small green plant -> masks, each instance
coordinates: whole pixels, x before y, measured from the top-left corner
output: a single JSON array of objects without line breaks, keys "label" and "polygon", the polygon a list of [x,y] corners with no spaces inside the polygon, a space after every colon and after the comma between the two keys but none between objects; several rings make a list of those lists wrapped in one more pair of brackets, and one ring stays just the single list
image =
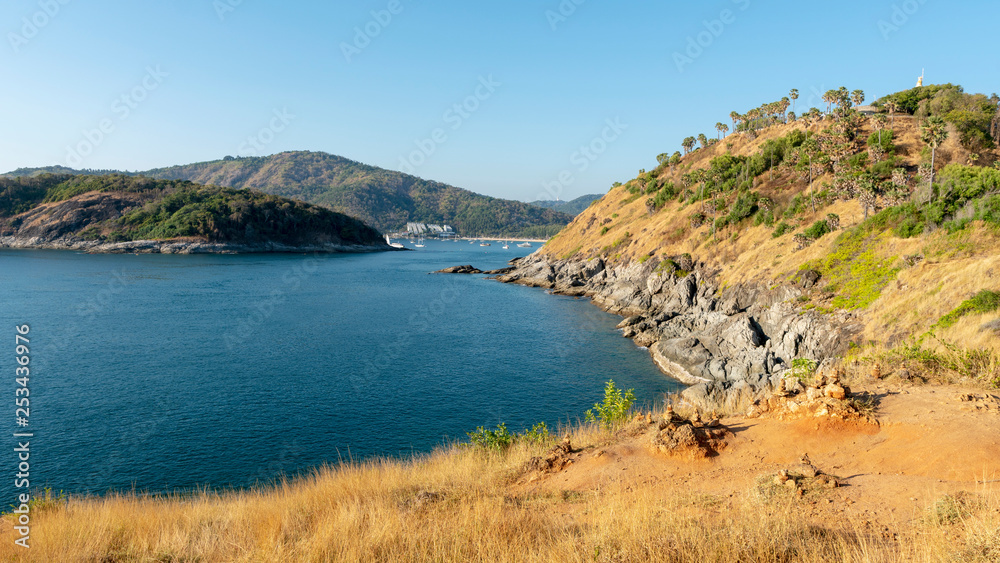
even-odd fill
[{"label": "small green plant", "polygon": [[504,423],[500,423],[495,429],[488,429],[481,426],[477,427],[476,431],[467,433],[472,446],[488,452],[503,454],[515,443],[522,442],[534,445],[543,445],[551,441],[553,437],[545,422],[540,422],[533,425],[531,429],[527,429],[519,434],[510,432]]},{"label": "small green plant", "polygon": [[798,358],[792,360],[792,368],[786,377],[796,379],[803,383],[809,378],[810,378],[816,369],[817,365],[815,360],[804,358]]},{"label": "small green plant", "polygon": [[791,232],[794,228],[790,225],[782,221],[777,226],[772,234],[772,238],[778,238],[789,232]]},{"label": "small green plant", "polygon": [[469,432],[468,435],[473,446],[489,451],[499,453],[503,453],[514,443],[515,435],[510,433],[506,427],[505,423],[499,423],[495,430],[487,429],[481,426],[477,428],[475,432]]},{"label": "small green plant", "polygon": [[553,437],[545,422],[539,422],[532,426],[531,430],[526,430],[516,438],[534,445],[543,445],[553,440]]},{"label": "small green plant", "polygon": [[[33,492],[29,501],[28,506],[30,513],[36,515],[42,512],[57,508],[65,507],[69,500],[67,495],[61,491],[57,494],[54,494],[51,488],[47,487],[40,491]],[[19,506],[10,505],[11,509],[14,510]]]},{"label": "small green plant", "polygon": [[603,404],[595,403],[594,408],[587,411],[585,421],[590,422],[599,422],[602,427],[609,430],[627,420],[635,399],[633,390],[629,389],[624,392],[616,387],[613,380],[609,380],[605,387]]},{"label": "small green plant", "polygon": [[928,517],[934,524],[954,524],[970,517],[973,513],[982,509],[985,504],[982,499],[971,493],[960,491],[953,495],[945,495],[939,498],[929,509]]},{"label": "small green plant", "polygon": [[609,227],[606,226],[601,228],[600,235],[602,236],[606,234],[609,230]]},{"label": "small green plant", "polygon": [[820,220],[815,222],[815,223],[803,232],[804,236],[814,240],[818,239],[824,235],[833,231],[826,220]]}]

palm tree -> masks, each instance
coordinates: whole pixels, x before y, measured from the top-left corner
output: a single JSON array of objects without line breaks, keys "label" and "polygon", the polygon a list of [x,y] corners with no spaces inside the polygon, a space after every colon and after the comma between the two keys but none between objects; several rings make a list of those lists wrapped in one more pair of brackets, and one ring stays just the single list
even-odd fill
[{"label": "palm tree", "polygon": [[850,97],[855,106],[859,106],[863,103],[865,99],[865,95],[863,91],[858,88],[851,93]]},{"label": "palm tree", "polygon": [[795,102],[799,97],[799,91],[796,89],[792,89],[790,92],[788,97],[792,100],[792,110],[794,113],[795,109]]},{"label": "palm tree", "polygon": [[725,135],[729,130],[729,126],[723,123],[719,122],[715,126],[717,130],[721,135]]},{"label": "palm tree", "polygon": [[929,185],[932,191],[933,187],[934,170],[936,150],[948,137],[949,134],[944,120],[937,116],[931,116],[921,127],[921,140],[929,145],[932,150],[932,157],[929,176]]},{"label": "palm tree", "polygon": [[849,92],[846,87],[842,86],[835,92],[835,98],[838,106],[842,108],[849,105],[851,102],[851,96]]},{"label": "palm tree", "polygon": [[991,123],[990,133],[996,144],[1000,145],[1000,108],[995,113],[994,117]]},{"label": "palm tree", "polygon": [[890,127],[894,127],[894,113],[899,110],[899,105],[897,101],[893,100],[888,100],[885,105],[890,115]]},{"label": "palm tree", "polygon": [[682,147],[686,156],[694,147],[696,143],[696,139],[691,136],[685,138],[682,142]]},{"label": "palm tree", "polygon": [[832,106],[835,102],[837,98],[837,91],[831,89],[826,92],[822,97],[822,101],[826,102],[828,106],[827,114],[832,113]]},{"label": "palm tree", "polygon": [[698,134],[698,140],[703,148],[707,148],[708,144],[708,140],[707,136],[703,133]]},{"label": "palm tree", "polygon": [[733,123],[733,128],[734,132],[737,131],[737,127],[739,120],[740,122],[741,117],[739,113],[735,111],[732,111],[729,115]]},{"label": "palm tree", "polygon": [[879,113],[871,116],[870,119],[870,124],[874,130],[878,131],[879,135],[879,147],[882,147],[882,130],[885,128],[886,118],[884,114]]}]

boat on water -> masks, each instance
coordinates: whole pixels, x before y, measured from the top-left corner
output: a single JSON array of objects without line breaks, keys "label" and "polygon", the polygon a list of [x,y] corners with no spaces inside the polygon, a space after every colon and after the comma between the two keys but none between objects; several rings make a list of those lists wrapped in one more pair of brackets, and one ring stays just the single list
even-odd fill
[{"label": "boat on water", "polygon": [[389,235],[385,235],[385,238],[386,242],[390,247],[400,249],[405,248],[403,244],[391,242]]},{"label": "boat on water", "polygon": [[425,248],[424,239],[418,239],[417,243],[414,246],[417,248]]},{"label": "boat on water", "polygon": [[491,244],[487,242],[485,242],[480,244],[481,247],[487,247],[491,246]]},{"label": "boat on water", "polygon": [[516,245],[521,248],[528,248],[532,247],[531,243],[527,242],[526,242]]},{"label": "boat on water", "polygon": [[509,247],[508,243],[504,243],[503,247],[501,248],[505,249],[509,249]]}]

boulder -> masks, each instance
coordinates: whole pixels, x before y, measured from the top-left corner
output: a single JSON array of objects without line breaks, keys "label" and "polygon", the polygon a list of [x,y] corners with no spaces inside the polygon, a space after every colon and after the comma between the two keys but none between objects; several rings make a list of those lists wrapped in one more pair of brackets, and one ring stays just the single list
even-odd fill
[{"label": "boulder", "polygon": [[459,266],[455,266],[436,271],[433,273],[454,274],[480,274],[485,272],[478,269],[471,265],[461,265]]}]

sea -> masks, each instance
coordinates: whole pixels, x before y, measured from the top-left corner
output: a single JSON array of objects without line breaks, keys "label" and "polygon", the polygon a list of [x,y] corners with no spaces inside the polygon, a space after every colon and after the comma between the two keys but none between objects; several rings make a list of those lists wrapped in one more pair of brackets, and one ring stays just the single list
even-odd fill
[{"label": "sea", "polygon": [[[621,318],[605,313],[585,299],[553,295],[541,289],[502,284],[480,275],[444,275],[431,272],[461,263],[492,270],[537,249],[468,241],[427,241],[422,249],[402,240],[413,251],[356,254],[155,255],[92,255],[68,251],[0,250],[0,343],[0,427],[7,430],[0,456],[0,508],[14,503],[16,493],[46,489],[71,495],[99,495],[115,492],[165,494],[253,487],[308,474],[323,466],[382,457],[408,457],[467,440],[469,431],[502,423],[515,432],[544,421],[551,430],[581,421],[586,410],[601,399],[606,381],[635,392],[639,404],[654,405],[682,387],[657,371],[648,354],[614,328]],[[28,380],[18,381],[20,362],[27,362]]]}]

